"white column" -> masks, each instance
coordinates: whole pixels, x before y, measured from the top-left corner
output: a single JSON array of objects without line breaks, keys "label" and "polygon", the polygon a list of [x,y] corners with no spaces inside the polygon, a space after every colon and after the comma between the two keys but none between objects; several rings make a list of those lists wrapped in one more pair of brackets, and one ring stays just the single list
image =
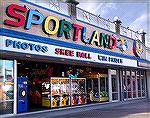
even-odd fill
[{"label": "white column", "polygon": [[5,71],[5,60],[2,60],[2,72],[3,78],[3,82],[6,82]]},{"label": "white column", "polygon": [[112,102],[112,87],[111,74],[111,69],[108,69],[108,79],[109,91],[109,102]]},{"label": "white column", "polygon": [[17,114],[17,60],[14,60],[14,114]]},{"label": "white column", "polygon": [[150,98],[150,70],[147,70],[146,75],[147,75],[146,79],[147,77],[147,92],[149,100]]}]

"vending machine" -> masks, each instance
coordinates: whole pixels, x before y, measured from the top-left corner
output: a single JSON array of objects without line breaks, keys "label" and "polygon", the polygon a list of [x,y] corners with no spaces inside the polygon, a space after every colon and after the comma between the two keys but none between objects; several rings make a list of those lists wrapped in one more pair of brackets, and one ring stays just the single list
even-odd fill
[{"label": "vending machine", "polygon": [[17,83],[18,87],[17,85],[18,91],[18,95],[17,100],[18,98],[17,102],[18,100],[18,106],[17,104],[18,108],[17,106],[18,110],[18,113],[27,112],[27,107],[28,103],[27,105],[28,101],[27,96],[28,95],[27,90],[27,82],[28,78],[26,77],[18,77],[17,79]]}]

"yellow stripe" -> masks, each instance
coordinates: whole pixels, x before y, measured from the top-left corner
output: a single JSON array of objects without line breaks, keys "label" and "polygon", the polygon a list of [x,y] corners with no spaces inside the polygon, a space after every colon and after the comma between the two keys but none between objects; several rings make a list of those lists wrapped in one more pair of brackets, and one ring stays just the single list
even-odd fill
[{"label": "yellow stripe", "polygon": [[11,82],[0,82],[0,85],[13,85],[15,83]]}]

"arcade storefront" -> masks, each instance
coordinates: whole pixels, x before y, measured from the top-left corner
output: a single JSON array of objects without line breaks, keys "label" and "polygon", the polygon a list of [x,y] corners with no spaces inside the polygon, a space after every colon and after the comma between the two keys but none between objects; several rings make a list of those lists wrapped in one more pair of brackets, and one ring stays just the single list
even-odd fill
[{"label": "arcade storefront", "polygon": [[13,4],[8,2],[3,2],[2,14],[0,14],[3,21],[2,23],[0,22],[1,27],[0,38],[0,54],[2,55],[0,59],[0,115],[9,114],[25,113],[27,112],[56,109],[66,107],[75,107],[79,105],[96,104],[104,103],[121,102],[127,100],[146,98],[146,66],[145,68],[140,65],[149,63],[145,58],[145,49],[143,45],[140,41],[131,39],[105,30],[77,20],[73,22],[71,18],[67,16],[62,16],[62,14],[52,12],[25,2],[19,1],[19,5],[15,0]]},{"label": "arcade storefront", "polygon": [[[121,95],[123,100],[127,100],[139,98],[146,97],[145,76],[145,70],[115,69],[109,69],[110,72],[108,73],[108,68],[93,67],[74,65],[70,65],[55,63],[51,63],[39,62],[23,60],[18,60],[17,63],[17,113],[29,112],[56,108],[81,105],[115,101],[121,101]],[[1,88],[1,113],[4,114],[13,113],[14,103],[14,61],[10,60],[0,60],[1,68],[3,75],[1,75],[1,84],[0,82]],[[122,74],[121,81],[119,78],[119,74]],[[111,76],[109,81],[108,74]],[[111,95],[111,101],[109,100]],[[119,82],[122,81],[122,84]],[[110,83],[111,80],[111,86]]]}]

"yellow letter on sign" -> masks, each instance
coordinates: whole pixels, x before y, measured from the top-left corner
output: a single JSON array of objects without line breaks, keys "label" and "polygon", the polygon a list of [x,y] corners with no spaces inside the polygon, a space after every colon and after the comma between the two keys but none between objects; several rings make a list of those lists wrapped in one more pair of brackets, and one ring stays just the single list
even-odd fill
[{"label": "yellow letter on sign", "polygon": [[[56,17],[52,16],[48,16],[45,21],[44,25],[44,29],[46,33],[51,34],[56,34],[58,31],[59,25],[59,21]],[[49,22],[52,20],[53,21],[55,25],[52,31],[51,29],[50,31],[49,26]]]},{"label": "yellow letter on sign", "polygon": [[100,42],[99,35],[98,31],[94,31],[91,37],[90,43],[93,44],[95,42],[97,46],[100,46]]}]

